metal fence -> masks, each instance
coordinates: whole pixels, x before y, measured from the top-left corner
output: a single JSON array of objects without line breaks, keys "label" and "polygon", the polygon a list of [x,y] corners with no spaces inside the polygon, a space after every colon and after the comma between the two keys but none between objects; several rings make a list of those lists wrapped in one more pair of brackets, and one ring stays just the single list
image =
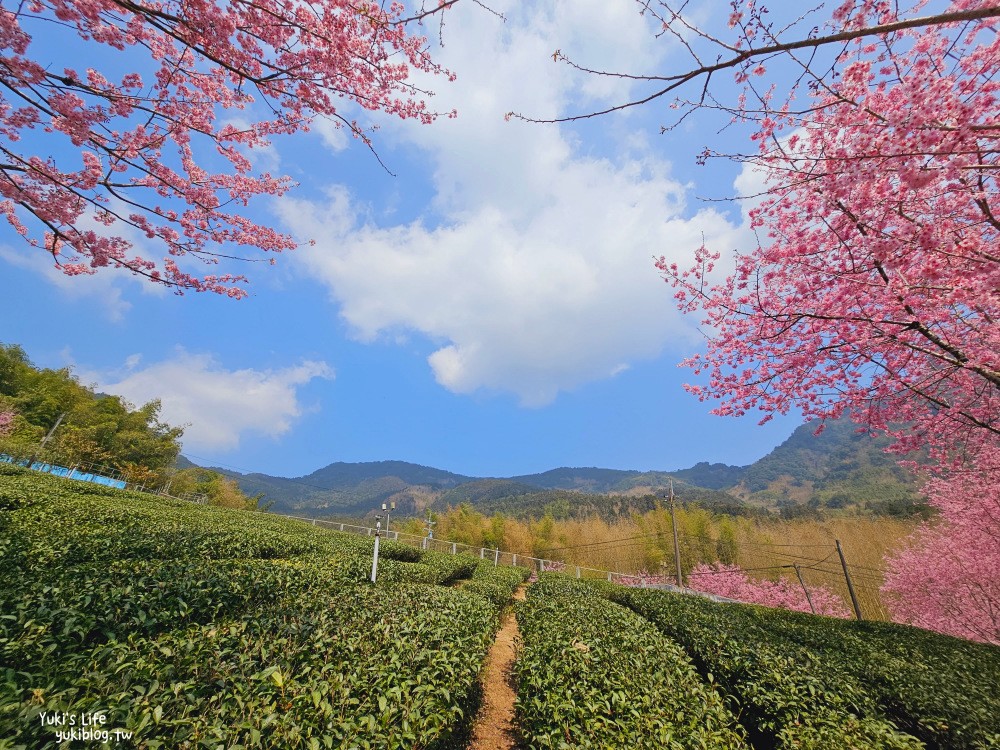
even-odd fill
[{"label": "metal fence", "polygon": [[20,458],[0,452],[0,461],[17,465],[33,470],[51,474],[74,480],[94,483],[118,489],[126,489],[127,481],[115,472],[105,467],[87,463],[78,463],[68,467],[29,458]]},{"label": "metal fence", "polygon": [[[472,545],[413,534],[382,530],[380,534],[385,538],[412,546],[450,554],[470,554],[486,561],[492,561],[495,566],[504,565],[525,567],[536,573],[550,571],[572,575],[579,579],[601,579],[621,584],[646,588],[654,588],[701,596],[717,601],[735,601],[684,587],[661,583],[645,576],[567,564],[563,562],[492,548]],[[285,514],[275,514],[287,518],[301,521],[317,527],[374,537],[376,530],[372,527]]]}]

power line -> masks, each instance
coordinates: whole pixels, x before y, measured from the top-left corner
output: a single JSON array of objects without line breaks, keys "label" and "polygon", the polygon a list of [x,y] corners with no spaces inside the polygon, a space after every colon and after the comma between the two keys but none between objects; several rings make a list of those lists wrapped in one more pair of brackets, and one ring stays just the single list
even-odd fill
[{"label": "power line", "polygon": [[[742,546],[775,547],[816,548],[827,548],[834,545],[829,543],[823,544],[782,544],[744,541],[739,543]],[[680,532],[685,538],[698,539],[716,542],[721,540],[703,535],[688,534],[684,532]]]},{"label": "power line", "polygon": [[571,550],[587,548],[611,544],[614,545],[632,541],[657,538],[673,532],[665,531],[651,534],[635,536],[582,544],[555,548],[547,548],[538,550],[539,553],[554,552]]},{"label": "power line", "polygon": [[714,570],[692,571],[687,573],[687,577],[706,575],[717,575],[728,574],[738,572],[742,573],[769,570],[778,570],[793,567],[790,565],[781,565],[779,566],[774,566],[747,568],[741,568],[737,566],[731,566],[727,569],[723,570]]}]

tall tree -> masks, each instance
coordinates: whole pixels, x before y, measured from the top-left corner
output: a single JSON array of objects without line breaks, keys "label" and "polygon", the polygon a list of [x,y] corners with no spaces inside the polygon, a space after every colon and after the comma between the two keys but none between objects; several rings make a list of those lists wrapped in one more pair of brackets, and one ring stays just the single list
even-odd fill
[{"label": "tall tree", "polygon": [[[895,435],[897,451],[928,446],[941,467],[927,491],[946,516],[946,523],[918,540],[923,547],[905,560],[931,562],[931,550],[962,546],[970,557],[950,560],[953,581],[974,558],[995,573],[998,521],[985,496],[968,488],[991,486],[1000,450],[1000,209],[997,178],[1000,167],[1000,5],[994,0],[958,0],[948,3],[916,2],[911,8],[886,0],[845,0],[826,10],[786,6],[786,17],[776,18],[759,0],[733,0],[729,19],[730,37],[709,33],[668,2],[639,3],[643,11],[660,19],[662,33],[692,54],[691,66],[673,73],[627,76],[650,87],[644,94],[593,116],[671,96],[680,121],[702,108],[720,109],[753,130],[751,152],[732,156],[757,173],[761,183],[748,217],[758,241],[731,256],[721,248],[701,248],[691,269],[660,259],[658,265],[684,311],[701,315],[708,335],[707,351],[686,361],[706,381],[689,387],[699,398],[720,400],[716,413],[740,415],[757,408],[769,415],[799,409],[809,418],[837,417],[847,411],[868,430]],[[960,599],[963,607],[979,609],[973,620],[994,624],[1000,593],[994,587]],[[948,618],[943,597],[921,596],[919,621],[940,628]],[[717,82],[719,74],[733,74],[740,93],[730,102]],[[947,487],[957,490],[968,503],[950,516]],[[907,594],[898,574],[890,582],[901,599]],[[957,515],[977,519],[975,524],[957,524]],[[701,158],[725,156],[709,148]],[[970,531],[978,523],[987,535]]]},{"label": "tall tree", "polygon": [[[159,421],[159,401],[153,401],[136,408],[117,397],[98,393],[80,383],[68,369],[51,370],[35,368],[20,347],[0,345],[0,422],[4,413],[9,415],[6,433],[0,428],[0,450],[25,458],[32,456],[69,464],[84,462],[98,464],[128,475],[157,473],[174,465],[180,448],[179,439],[184,430]],[[39,453],[41,439],[58,422],[58,427],[46,445],[44,454]]]},{"label": "tall tree", "polygon": [[[423,38],[408,34],[407,24],[444,9],[454,0],[404,19],[404,5],[338,0],[224,0],[216,3],[193,0],[36,0],[0,6],[0,212],[31,245],[48,254],[67,275],[90,274],[104,267],[117,267],[177,290],[211,291],[240,298],[244,276],[229,274],[197,275],[180,259],[187,255],[213,265],[225,258],[261,259],[261,252],[279,252],[295,246],[290,237],[250,220],[240,212],[254,196],[283,194],[291,180],[256,171],[248,150],[267,146],[272,136],[305,131],[316,116],[327,117],[367,142],[364,127],[343,113],[341,102],[429,123],[437,116],[423,101],[427,93],[408,81],[411,71],[443,73],[429,58]],[[150,241],[164,254],[159,260],[134,247],[134,237]]]}]

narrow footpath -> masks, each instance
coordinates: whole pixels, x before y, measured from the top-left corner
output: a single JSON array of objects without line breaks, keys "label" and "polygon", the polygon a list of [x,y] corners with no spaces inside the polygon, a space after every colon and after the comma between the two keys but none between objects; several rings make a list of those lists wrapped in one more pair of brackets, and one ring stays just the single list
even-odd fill
[{"label": "narrow footpath", "polygon": [[[508,611],[503,620],[487,658],[482,682],[483,702],[473,727],[472,741],[468,750],[513,750],[516,746],[514,732],[514,708],[515,694],[512,684],[511,671],[515,656],[515,645],[520,632],[513,611]],[[522,586],[514,594],[514,600],[524,600],[526,587]]]}]

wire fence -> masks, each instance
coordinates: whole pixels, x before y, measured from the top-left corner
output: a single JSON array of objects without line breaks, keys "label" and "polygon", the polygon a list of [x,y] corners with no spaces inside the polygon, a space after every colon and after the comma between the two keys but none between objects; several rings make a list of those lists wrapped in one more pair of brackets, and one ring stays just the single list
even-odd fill
[{"label": "wire fence", "polygon": [[[832,591],[846,602],[851,600],[851,588],[865,619],[892,620],[880,593],[884,571],[870,566],[840,565],[834,545],[804,544],[746,544],[740,546],[736,569],[744,573],[756,573],[775,577],[788,574],[793,568],[804,589],[822,587]],[[562,553],[559,557],[542,557],[397,531],[386,530],[381,532],[386,538],[420,548],[453,554],[471,554],[495,564],[527,567],[535,574],[547,571],[557,571],[583,579],[603,579],[623,585],[662,589],[702,596],[718,601],[735,600],[665,582],[670,575],[617,571],[577,564],[566,560],[567,554],[579,549],[630,543],[641,539],[665,536],[665,532],[616,540],[546,549],[542,551]],[[209,497],[196,493],[170,493],[170,484],[157,487],[131,481],[119,471],[101,464],[80,462],[65,466],[30,457],[26,458],[0,453],[0,461],[10,463],[73,480],[90,482],[113,488],[144,492],[205,505]],[[324,528],[374,537],[377,529],[367,526],[285,514],[274,514]],[[698,538],[682,534],[682,541],[689,542]],[[847,583],[845,568],[849,570],[853,586]]]},{"label": "wire fence", "polygon": [[44,473],[76,481],[83,481],[117,489],[151,493],[202,504],[208,503],[208,496],[200,493],[189,492],[170,494],[170,483],[157,487],[152,483],[132,480],[129,475],[107,465],[83,461],[74,462],[68,467],[47,459],[33,456],[19,456],[0,452],[0,462],[8,463]]},{"label": "wire fence", "polygon": [[384,538],[420,548],[454,555],[470,554],[495,565],[527,567],[534,574],[545,572],[558,572],[574,576],[578,579],[598,579],[620,584],[648,588],[654,588],[699,596],[722,602],[733,602],[734,600],[689,588],[664,583],[656,577],[625,573],[577,565],[568,565],[562,561],[542,558],[522,553],[517,553],[490,547],[484,547],[415,534],[388,530],[377,530],[372,527],[285,514],[273,514],[300,521],[321,528],[370,536],[380,533]]}]

